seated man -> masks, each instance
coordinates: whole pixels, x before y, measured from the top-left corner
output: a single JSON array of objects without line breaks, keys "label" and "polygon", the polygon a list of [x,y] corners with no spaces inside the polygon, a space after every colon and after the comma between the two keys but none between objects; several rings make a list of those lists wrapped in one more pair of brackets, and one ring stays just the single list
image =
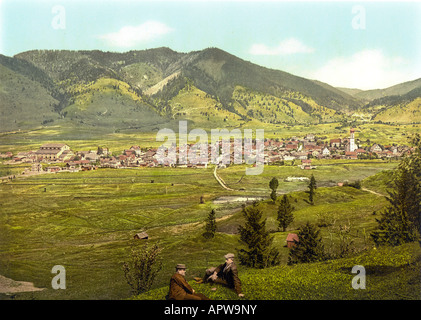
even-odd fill
[{"label": "seated man", "polygon": [[206,282],[210,282],[217,283],[225,285],[230,288],[235,290],[235,291],[239,297],[244,297],[244,293],[242,295],[241,282],[238,276],[237,266],[234,262],[234,254],[229,253],[223,257],[225,257],[226,261],[225,263],[220,265],[216,268],[211,268],[206,270],[206,274],[204,280]]},{"label": "seated man", "polygon": [[176,267],[176,271],[172,277],[171,276],[168,298],[170,300],[211,300],[204,295],[200,293],[196,293],[194,289],[189,285],[185,278],[186,268],[185,264],[178,264]]}]

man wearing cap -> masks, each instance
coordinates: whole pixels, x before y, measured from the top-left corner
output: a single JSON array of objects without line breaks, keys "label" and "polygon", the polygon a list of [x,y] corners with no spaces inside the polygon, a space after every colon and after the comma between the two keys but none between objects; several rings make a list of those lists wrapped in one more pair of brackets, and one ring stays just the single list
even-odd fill
[{"label": "man wearing cap", "polygon": [[176,271],[172,277],[171,276],[168,298],[170,300],[211,300],[204,295],[200,293],[195,292],[195,291],[188,283],[185,278],[186,268],[185,264],[177,264]]},{"label": "man wearing cap", "polygon": [[222,284],[232,289],[236,292],[239,297],[245,297],[242,293],[241,282],[238,276],[238,272],[236,264],[234,262],[234,254],[229,253],[224,256],[226,262],[220,265],[216,268],[211,268],[206,270],[205,282],[210,282]]}]

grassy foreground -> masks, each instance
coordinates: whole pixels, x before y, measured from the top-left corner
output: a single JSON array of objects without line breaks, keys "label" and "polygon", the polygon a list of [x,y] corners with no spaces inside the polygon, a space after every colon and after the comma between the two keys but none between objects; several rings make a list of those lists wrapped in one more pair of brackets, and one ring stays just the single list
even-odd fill
[{"label": "grassy foreground", "polygon": [[[374,248],[352,257],[323,262],[303,264],[292,266],[284,265],[260,270],[239,268],[239,276],[242,282],[243,291],[247,300],[357,300],[361,299],[378,300],[400,299],[409,300],[419,300],[421,285],[420,275],[421,261],[421,251],[418,243],[414,243],[392,248],[388,247]],[[218,285],[216,291],[211,290],[214,286],[207,284],[196,284],[195,281],[189,281],[193,288],[214,300],[232,300],[239,299],[233,291]],[[358,273],[352,273],[352,268],[357,265],[364,266],[366,273],[366,289],[353,289],[352,280]],[[162,287],[134,297],[132,299],[148,300],[146,299],[162,300],[168,292],[168,287]]]}]

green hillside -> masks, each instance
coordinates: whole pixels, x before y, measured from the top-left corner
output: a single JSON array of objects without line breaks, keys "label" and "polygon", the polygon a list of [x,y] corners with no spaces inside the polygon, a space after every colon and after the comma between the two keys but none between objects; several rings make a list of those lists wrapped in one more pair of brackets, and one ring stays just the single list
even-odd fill
[{"label": "green hillside", "polygon": [[152,126],[166,121],[135,92],[131,88],[127,83],[117,80],[109,78],[101,78],[86,85],[74,85],[68,88],[68,93],[73,97],[69,100],[71,104],[62,110],[61,114],[67,119],[81,123],[96,126],[110,126],[116,128],[134,128],[146,126]]},{"label": "green hillside", "polygon": [[281,71],[262,67],[243,60],[217,48],[209,48],[202,51],[190,53],[191,61],[183,69],[186,76],[194,80],[195,84],[202,90],[219,97],[224,102],[229,102],[235,89],[235,87],[239,85],[250,89],[279,97],[286,92],[295,91],[299,92],[311,98],[319,104],[332,109],[353,109],[361,105],[359,101],[344,93],[340,93],[334,88],[327,85],[320,85],[316,82]]},{"label": "green hillside", "polygon": [[178,95],[172,98],[168,103],[171,109],[171,114],[174,119],[184,119],[191,120],[196,127],[212,128],[223,127],[234,127],[239,126],[244,122],[240,116],[223,108],[221,103],[213,98],[208,94],[192,85],[188,85],[179,91]]},{"label": "green hillside", "polygon": [[371,100],[378,99],[384,97],[390,96],[403,95],[417,88],[421,87],[421,78],[415,80],[406,82],[399,84],[383,89],[378,89],[355,92],[354,96],[358,98],[370,101]]},{"label": "green hillside", "polygon": [[337,121],[342,117],[334,110],[320,106],[313,100],[297,92],[287,92],[283,94],[281,98],[253,91],[243,87],[237,86],[233,93],[234,108],[237,113],[243,116],[243,118],[250,120],[255,119],[265,123],[271,123],[275,124],[286,123],[290,124],[297,123],[321,123]]},{"label": "green hillside", "polygon": [[375,115],[374,120],[377,121],[396,123],[421,123],[421,97],[419,97],[408,103],[403,103],[389,107],[385,106],[379,106],[383,109]]},{"label": "green hillside", "polygon": [[[419,79],[392,87],[370,96],[378,98],[367,103],[368,96],[361,96],[366,91],[339,89],[315,80],[310,80],[281,71],[265,68],[241,59],[217,48],[211,48],[182,54],[166,47],[120,53],[98,51],[34,50],[21,53],[13,57],[0,56],[3,89],[1,93],[3,117],[2,131],[37,128],[41,125],[48,126],[59,124],[76,127],[107,128],[112,132],[130,129],[149,130],[171,126],[170,121],[184,119],[190,120],[196,125],[208,129],[215,126],[230,127],[245,126],[250,127],[286,124],[304,125],[342,121],[352,116],[353,120],[366,122],[371,120],[387,122],[391,117],[400,123],[419,122],[418,107]],[[108,81],[108,89],[104,89],[103,82]]]},{"label": "green hillside", "polygon": [[[403,300],[420,300],[420,279],[419,275],[421,252],[418,244],[408,244],[398,247],[371,249],[352,257],[323,262],[303,264],[294,266],[285,265],[261,270],[252,269],[242,270],[240,265],[239,276],[241,280],[243,291],[247,300]],[[219,286],[216,291],[211,290],[216,285],[208,284],[198,284],[194,281],[189,281],[190,285],[197,291],[204,294],[213,300],[241,300],[232,290]],[[356,274],[352,272],[352,268],[357,265],[364,266],[367,277],[366,290],[357,290],[352,287],[352,281]],[[159,288],[131,298],[137,300],[163,300],[168,291],[168,286]]]},{"label": "green hillside", "polygon": [[0,111],[1,115],[0,126],[2,131],[6,131],[18,129],[22,129],[35,128],[45,124],[50,124],[60,118],[59,114],[54,110],[59,102],[51,96],[47,90],[37,82],[30,79],[11,70],[0,64],[0,95],[1,107]]}]

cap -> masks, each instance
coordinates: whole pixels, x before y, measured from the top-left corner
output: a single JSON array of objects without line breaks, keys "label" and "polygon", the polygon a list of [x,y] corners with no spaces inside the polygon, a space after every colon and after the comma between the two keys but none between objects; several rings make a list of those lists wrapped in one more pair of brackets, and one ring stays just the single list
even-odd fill
[{"label": "cap", "polygon": [[231,259],[229,258],[233,259],[234,258],[234,254],[230,253],[229,253],[224,256],[225,258],[226,259]]},{"label": "cap", "polygon": [[177,264],[176,269],[186,269],[186,268],[185,264]]}]

